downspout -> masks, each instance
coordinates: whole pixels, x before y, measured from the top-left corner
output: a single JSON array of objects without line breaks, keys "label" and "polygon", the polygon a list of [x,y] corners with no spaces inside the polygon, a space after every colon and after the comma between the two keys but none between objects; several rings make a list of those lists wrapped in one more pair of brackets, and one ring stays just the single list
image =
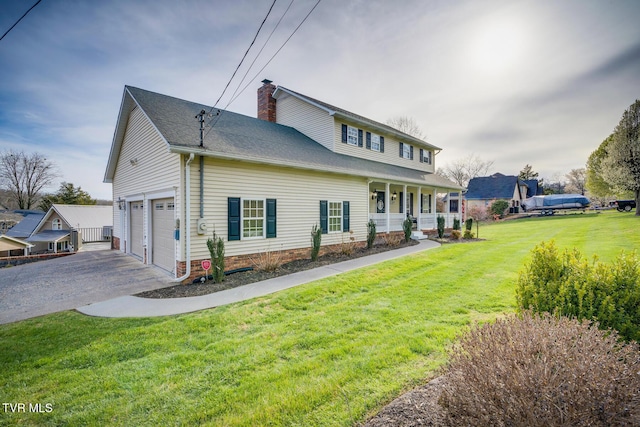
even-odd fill
[{"label": "downspout", "polygon": [[200,204],[200,219],[204,219],[204,190],[203,186],[204,174],[203,175],[204,167],[204,158],[201,154],[201,156],[199,156],[200,166],[200,198],[199,196]]},{"label": "downspout", "polygon": [[191,239],[190,236],[190,165],[195,157],[194,153],[190,153],[189,157],[185,165],[185,234],[186,270],[185,275],[172,280],[172,282],[181,282],[189,278],[191,272],[190,263],[191,265],[190,248]]}]

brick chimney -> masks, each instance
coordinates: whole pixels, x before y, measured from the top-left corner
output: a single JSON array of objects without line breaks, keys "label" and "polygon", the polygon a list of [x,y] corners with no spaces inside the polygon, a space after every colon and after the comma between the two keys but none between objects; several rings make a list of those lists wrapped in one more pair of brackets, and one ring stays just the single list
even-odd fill
[{"label": "brick chimney", "polygon": [[266,79],[262,81],[263,86],[259,88],[257,93],[258,101],[257,115],[258,119],[264,120],[276,123],[276,100],[272,96],[276,88],[272,83],[272,81]]}]

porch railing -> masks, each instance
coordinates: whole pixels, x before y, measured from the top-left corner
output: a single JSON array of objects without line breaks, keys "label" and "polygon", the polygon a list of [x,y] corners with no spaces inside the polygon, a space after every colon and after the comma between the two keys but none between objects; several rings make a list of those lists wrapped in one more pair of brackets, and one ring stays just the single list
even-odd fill
[{"label": "porch railing", "polygon": [[[445,219],[445,228],[453,228],[453,220],[456,218],[460,219],[461,215],[458,213],[448,213],[426,214],[422,213],[416,219],[417,230],[431,230],[437,228],[437,216],[443,216]],[[377,232],[387,232],[387,213],[370,213],[369,218],[375,222]],[[390,227],[388,231],[402,231],[402,225],[405,218],[405,214],[393,213],[390,216]]]},{"label": "porch railing", "polygon": [[103,227],[89,228],[79,228],[77,229],[80,234],[82,239],[82,243],[106,242],[111,240],[112,232],[112,227],[108,226]]}]

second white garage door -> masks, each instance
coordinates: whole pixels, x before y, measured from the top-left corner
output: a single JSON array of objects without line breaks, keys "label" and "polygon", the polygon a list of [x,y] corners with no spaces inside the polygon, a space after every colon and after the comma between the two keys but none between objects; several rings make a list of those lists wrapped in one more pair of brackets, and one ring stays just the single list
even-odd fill
[{"label": "second white garage door", "polygon": [[166,199],[159,199],[151,201],[152,217],[152,262],[153,264],[170,272],[174,272],[175,266],[175,251],[174,230],[175,220],[174,215],[175,207],[173,197]]}]

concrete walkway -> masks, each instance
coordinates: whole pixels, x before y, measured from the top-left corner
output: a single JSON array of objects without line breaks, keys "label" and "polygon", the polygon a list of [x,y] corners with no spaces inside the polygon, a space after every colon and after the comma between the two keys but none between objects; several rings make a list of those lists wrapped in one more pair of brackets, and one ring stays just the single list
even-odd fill
[{"label": "concrete walkway", "polygon": [[372,255],[279,277],[202,296],[193,297],[162,299],[151,299],[132,296],[125,296],[84,306],[76,309],[80,312],[90,316],[119,318],[124,317],[148,317],[163,316],[187,313],[229,304],[263,296],[300,285],[388,260],[438,247],[439,243],[429,240],[423,240],[416,245]]}]

